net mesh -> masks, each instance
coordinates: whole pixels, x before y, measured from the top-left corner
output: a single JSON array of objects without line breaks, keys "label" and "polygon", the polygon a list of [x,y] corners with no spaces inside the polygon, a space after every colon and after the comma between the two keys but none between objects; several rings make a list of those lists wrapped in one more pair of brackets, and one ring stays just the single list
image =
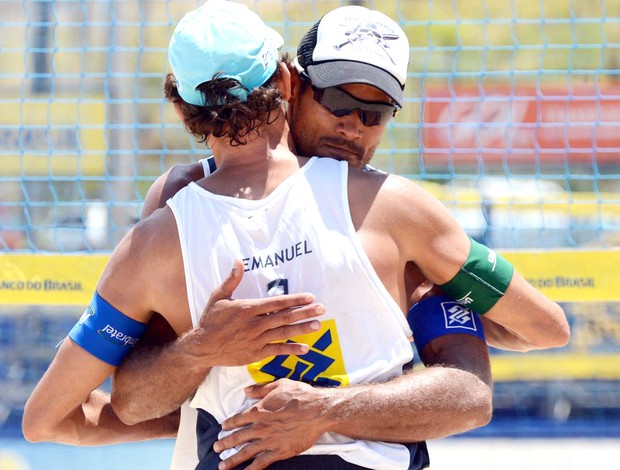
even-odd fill
[{"label": "net mesh", "polygon": [[[406,106],[390,127],[374,162],[378,167],[422,181],[448,205],[470,233],[490,245],[504,248],[601,246],[618,247],[620,142],[616,129],[620,123],[620,93],[618,65],[620,61],[620,6],[615,2],[546,2],[539,0],[512,2],[463,1],[357,1],[385,12],[398,20],[412,42]],[[167,69],[166,46],[174,24],[184,12],[198,4],[194,1],[3,1],[0,77],[1,134],[0,198],[0,250],[94,251],[111,249],[135,221],[146,190],[155,177],[175,163],[193,161],[209,152],[186,134],[162,97],[162,80]],[[290,53],[302,35],[323,13],[346,2],[316,1],[245,1],[283,34]]]},{"label": "net mesh", "polygon": [[[604,0],[586,2],[531,0],[497,2],[448,0],[384,1],[263,0],[244,1],[285,37],[285,50],[294,53],[297,42],[322,13],[351,2],[382,10],[400,23],[412,43],[405,107],[390,125],[372,163],[379,168],[417,180],[447,205],[470,235],[495,248],[536,250],[594,248],[613,254],[620,241],[620,1]],[[7,275],[6,260],[8,254],[107,254],[136,221],[147,189],[157,176],[176,163],[195,161],[209,153],[186,133],[162,95],[163,78],[168,69],[166,45],[177,19],[201,2],[182,0],[0,0],[0,110],[0,257],[4,264],[0,296],[17,286]],[[496,388],[496,418],[506,418],[504,430],[531,436],[533,429],[562,433],[620,435],[618,308],[616,302],[567,304],[576,343],[528,362],[533,370],[547,359],[593,359],[599,366],[596,374],[569,367],[569,376],[528,380],[512,363]],[[17,435],[24,400],[49,363],[55,346],[79,315],[79,308],[0,306],[0,431]],[[493,351],[495,358],[513,357]],[[576,273],[576,282],[590,282]],[[500,432],[492,425],[482,432]]]}]

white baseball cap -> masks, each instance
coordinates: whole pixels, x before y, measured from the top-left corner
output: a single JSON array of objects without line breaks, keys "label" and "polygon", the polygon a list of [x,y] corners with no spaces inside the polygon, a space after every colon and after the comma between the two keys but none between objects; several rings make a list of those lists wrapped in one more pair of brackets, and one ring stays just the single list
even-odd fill
[{"label": "white baseball cap", "polygon": [[381,12],[363,7],[351,5],[337,8],[324,15],[302,39],[297,51],[297,62],[306,72],[315,86],[324,88],[351,83],[362,83],[372,85],[382,90],[392,98],[402,108],[404,86],[407,77],[410,49],[407,36],[396,22]]},{"label": "white baseball cap", "polygon": [[280,34],[266,25],[257,14],[248,9],[245,5],[226,0],[209,0],[200,7],[187,13],[177,24],[169,44],[168,55],[171,68],[177,82],[178,92],[183,100],[194,105],[205,105],[205,97],[197,88],[200,84],[212,80],[216,74],[220,73],[222,78],[235,78],[244,88],[240,87],[228,90],[229,94],[245,101],[249,92],[265,83],[275,72],[283,40]]}]

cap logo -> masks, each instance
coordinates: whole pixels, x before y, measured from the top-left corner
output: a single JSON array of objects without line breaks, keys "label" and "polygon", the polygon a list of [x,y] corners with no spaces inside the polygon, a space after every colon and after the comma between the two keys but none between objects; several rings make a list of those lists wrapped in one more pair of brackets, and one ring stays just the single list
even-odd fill
[{"label": "cap logo", "polygon": [[318,88],[326,88],[349,83],[357,83],[371,85],[386,93],[398,106],[402,108],[404,86],[406,82],[410,50],[409,42],[405,33],[395,21],[378,11],[355,5],[348,5],[336,9],[324,15],[304,37],[298,49],[298,53],[301,58],[300,63],[306,70],[312,81]]},{"label": "cap logo", "polygon": [[362,43],[365,41],[370,40],[379,46],[384,51],[387,58],[394,64],[396,63],[390,54],[388,50],[390,46],[388,41],[392,41],[397,40],[400,36],[388,30],[381,31],[379,25],[372,23],[358,23],[353,29],[349,30],[344,33],[348,40],[341,44],[335,45],[334,48],[339,51],[343,48],[349,45],[353,47],[363,47]]},{"label": "cap logo", "polygon": [[279,47],[277,43],[271,37],[267,37],[264,44],[262,53],[261,54],[260,59],[264,67],[268,67],[270,63],[277,59],[275,52]]}]

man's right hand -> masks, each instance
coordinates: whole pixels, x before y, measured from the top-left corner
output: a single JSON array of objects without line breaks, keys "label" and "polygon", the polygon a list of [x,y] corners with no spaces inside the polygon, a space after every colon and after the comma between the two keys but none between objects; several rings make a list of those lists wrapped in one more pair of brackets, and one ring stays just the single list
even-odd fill
[{"label": "man's right hand", "polygon": [[202,357],[213,366],[240,366],[249,364],[267,357],[281,355],[302,355],[308,352],[308,345],[294,342],[286,342],[289,338],[317,331],[320,327],[320,321],[310,319],[325,313],[325,306],[314,303],[314,295],[306,293],[280,295],[272,297],[255,299],[232,299],[233,293],[243,278],[243,263],[239,260],[235,260],[234,267],[227,278],[211,295],[198,325],[185,335],[192,337],[193,353],[197,357]]}]

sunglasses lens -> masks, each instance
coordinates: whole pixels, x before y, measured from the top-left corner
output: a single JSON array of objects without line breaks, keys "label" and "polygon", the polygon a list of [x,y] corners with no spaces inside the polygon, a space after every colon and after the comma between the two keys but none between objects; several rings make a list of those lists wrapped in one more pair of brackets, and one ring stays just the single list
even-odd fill
[{"label": "sunglasses lens", "polygon": [[360,108],[359,112],[360,118],[362,122],[365,126],[376,126],[388,121],[391,116],[391,113],[384,119],[385,114],[379,111],[375,111],[361,110]]},{"label": "sunglasses lens", "polygon": [[359,112],[360,119],[365,126],[375,126],[387,123],[391,117],[395,114],[396,107],[386,103],[379,103],[365,102],[357,99],[342,90],[335,87],[325,88],[324,89],[313,87],[314,91],[314,99],[320,104],[331,112],[335,117],[342,117],[350,114],[355,111]]}]

